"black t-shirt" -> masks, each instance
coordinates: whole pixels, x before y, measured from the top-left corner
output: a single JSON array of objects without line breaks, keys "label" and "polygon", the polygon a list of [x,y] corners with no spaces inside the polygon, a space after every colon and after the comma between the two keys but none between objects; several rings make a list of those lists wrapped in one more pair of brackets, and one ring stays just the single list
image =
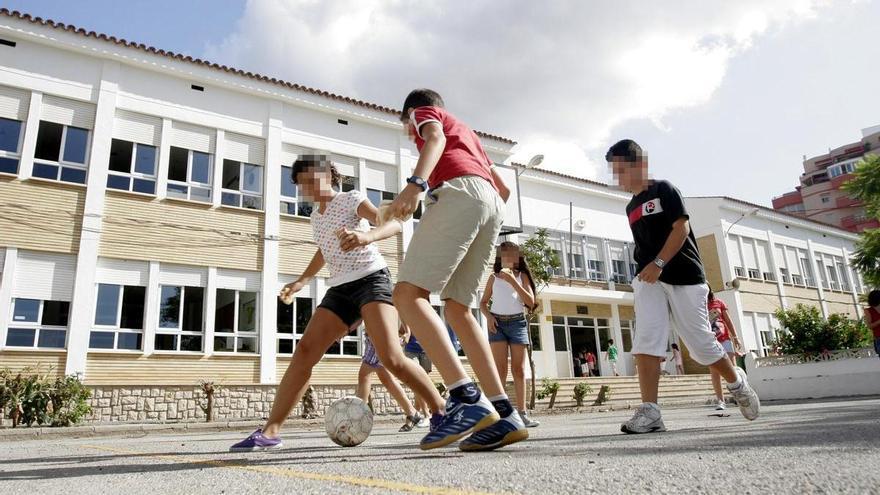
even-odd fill
[{"label": "black t-shirt", "polygon": [[[634,257],[638,265],[639,271],[654,261],[662,249],[672,229],[674,222],[683,217],[689,218],[680,191],[667,181],[652,181],[646,190],[634,196],[626,208],[635,244]],[[693,232],[691,230],[679,252],[668,261],[661,274],[660,281],[673,285],[693,285],[705,283],[705,274]]]}]

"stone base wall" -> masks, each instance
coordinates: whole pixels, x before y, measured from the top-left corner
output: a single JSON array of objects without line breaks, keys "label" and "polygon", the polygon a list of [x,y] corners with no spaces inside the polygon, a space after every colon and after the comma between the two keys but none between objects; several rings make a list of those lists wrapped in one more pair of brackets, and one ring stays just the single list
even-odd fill
[{"label": "stone base wall", "polygon": [[[168,422],[205,421],[206,414],[203,408],[207,403],[206,397],[200,386],[93,386],[90,402],[92,413],[84,423],[132,422],[163,423]],[[244,385],[240,386],[215,386],[214,397],[214,420],[257,420],[267,418],[276,395],[276,385]],[[356,394],[355,386],[312,386],[316,416],[322,416],[328,407],[337,399]],[[403,414],[401,409],[383,386],[373,386],[371,398],[376,415]],[[302,404],[298,403],[290,417],[299,417],[302,412]],[[4,413],[0,421],[0,426],[11,426],[11,422]]]}]

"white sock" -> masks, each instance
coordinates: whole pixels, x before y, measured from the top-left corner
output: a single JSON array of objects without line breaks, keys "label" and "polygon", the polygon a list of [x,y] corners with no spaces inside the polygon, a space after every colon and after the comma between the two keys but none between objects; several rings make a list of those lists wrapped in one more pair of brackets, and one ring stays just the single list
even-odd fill
[{"label": "white sock", "polygon": [[447,389],[451,390],[456,388],[473,382],[470,378],[465,378],[451,384],[447,384]]},{"label": "white sock", "polygon": [[495,396],[490,397],[486,397],[492,402],[500,400],[509,400],[509,396],[505,393],[500,394]]}]

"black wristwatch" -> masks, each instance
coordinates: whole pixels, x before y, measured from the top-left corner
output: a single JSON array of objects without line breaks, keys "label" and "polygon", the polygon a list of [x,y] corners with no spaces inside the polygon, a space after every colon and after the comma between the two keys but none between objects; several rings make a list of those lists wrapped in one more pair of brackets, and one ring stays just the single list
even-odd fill
[{"label": "black wristwatch", "polygon": [[418,186],[424,192],[428,190],[428,185],[426,181],[422,178],[417,176],[412,176],[406,179],[407,184],[413,184]]}]

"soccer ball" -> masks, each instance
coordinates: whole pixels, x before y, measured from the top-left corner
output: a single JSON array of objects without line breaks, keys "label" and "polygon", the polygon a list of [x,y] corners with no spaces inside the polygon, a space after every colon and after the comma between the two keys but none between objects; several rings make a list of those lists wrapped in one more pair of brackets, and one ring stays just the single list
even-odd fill
[{"label": "soccer ball", "polygon": [[358,397],[350,396],[338,400],[331,404],[325,415],[325,425],[327,434],[334,443],[346,447],[352,447],[360,444],[366,440],[370,434],[373,424],[373,415],[366,403]]}]

